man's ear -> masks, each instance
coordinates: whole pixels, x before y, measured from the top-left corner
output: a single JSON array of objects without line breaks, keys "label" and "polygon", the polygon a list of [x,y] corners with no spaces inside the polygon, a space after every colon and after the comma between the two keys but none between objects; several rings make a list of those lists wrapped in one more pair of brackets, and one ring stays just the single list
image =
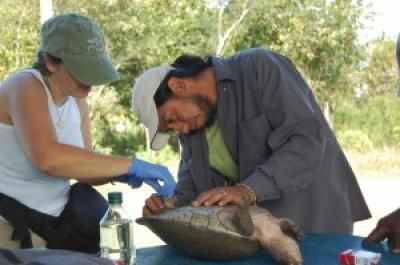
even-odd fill
[{"label": "man's ear", "polygon": [[183,96],[186,94],[187,90],[187,84],[185,80],[185,79],[180,78],[176,77],[171,77],[168,81],[168,86],[173,93],[175,95],[179,96]]}]

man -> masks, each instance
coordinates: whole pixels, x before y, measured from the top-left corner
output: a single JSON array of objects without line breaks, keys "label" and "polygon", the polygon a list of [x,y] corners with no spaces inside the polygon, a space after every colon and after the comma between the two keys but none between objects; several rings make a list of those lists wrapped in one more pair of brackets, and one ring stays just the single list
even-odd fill
[{"label": "man", "polygon": [[[388,240],[388,244],[393,253],[400,253],[400,207],[399,209],[389,214],[381,219],[378,223],[376,228],[370,233],[366,239],[364,239],[363,244],[367,245],[368,244],[381,241],[387,238]],[[396,52],[397,62],[400,70],[400,34],[397,40]]]},{"label": "man", "polygon": [[[196,56],[181,56],[170,66],[164,66],[148,70],[139,77],[133,89],[133,109],[142,123],[147,127],[152,149],[157,150],[166,145],[169,132],[177,132],[183,148],[174,203],[178,205],[221,205],[237,203],[243,195],[247,195],[254,203],[269,210],[276,216],[290,218],[308,232],[325,232],[352,233],[353,222],[369,218],[370,214],[353,173],[343,153],[313,96],[311,90],[291,62],[282,55],[262,49],[248,49],[225,59],[218,57],[210,57],[205,61]],[[147,200],[143,212],[146,216],[164,207],[162,201],[155,195]]]},{"label": "man", "polygon": [[379,220],[377,226],[368,236],[368,237],[363,240],[363,244],[366,245],[379,242],[387,238],[389,247],[393,253],[400,253],[400,208],[383,218]]}]

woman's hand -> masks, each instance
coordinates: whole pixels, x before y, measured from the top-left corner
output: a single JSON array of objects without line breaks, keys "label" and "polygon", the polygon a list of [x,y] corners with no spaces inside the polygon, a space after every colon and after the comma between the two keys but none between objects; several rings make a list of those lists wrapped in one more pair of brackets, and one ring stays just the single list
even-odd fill
[{"label": "woman's hand", "polygon": [[171,198],[170,197],[174,194],[176,183],[172,175],[169,171],[167,167],[155,164],[138,159],[134,159],[131,166],[126,174],[116,177],[115,180],[120,182],[129,184],[133,188],[137,188],[141,186],[143,182],[149,185],[156,191],[159,196]]}]

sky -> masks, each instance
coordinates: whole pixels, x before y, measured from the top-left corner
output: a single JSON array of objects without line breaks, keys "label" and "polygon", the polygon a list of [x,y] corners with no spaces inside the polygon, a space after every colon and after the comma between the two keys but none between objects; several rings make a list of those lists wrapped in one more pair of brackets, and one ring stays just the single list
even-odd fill
[{"label": "sky", "polygon": [[382,32],[385,32],[385,36],[391,39],[395,40],[400,32],[400,0],[367,0],[364,2],[372,4],[370,5],[369,10],[375,13],[374,17],[374,21],[367,23],[367,28],[360,33],[360,39],[364,41],[365,40],[370,40],[375,39],[382,35]]}]

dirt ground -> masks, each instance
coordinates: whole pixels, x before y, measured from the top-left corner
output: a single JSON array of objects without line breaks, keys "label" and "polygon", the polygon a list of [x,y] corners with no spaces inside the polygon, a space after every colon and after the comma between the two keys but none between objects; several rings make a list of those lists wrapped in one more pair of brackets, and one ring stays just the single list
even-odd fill
[{"label": "dirt ground", "polygon": [[[360,185],[373,217],[368,220],[355,223],[354,235],[361,236],[366,236],[375,226],[379,218],[400,207],[400,195],[399,191],[400,183],[400,154],[394,150],[365,154],[361,153],[347,153],[347,156],[356,174]],[[151,195],[152,191],[146,184],[139,189],[132,190],[128,186],[121,184],[113,185],[109,184],[98,188],[105,196],[108,191],[122,191],[124,194],[124,207],[133,219],[140,218],[145,199]],[[134,230],[135,243],[137,248],[164,244],[158,237],[145,227],[135,223]]]}]

